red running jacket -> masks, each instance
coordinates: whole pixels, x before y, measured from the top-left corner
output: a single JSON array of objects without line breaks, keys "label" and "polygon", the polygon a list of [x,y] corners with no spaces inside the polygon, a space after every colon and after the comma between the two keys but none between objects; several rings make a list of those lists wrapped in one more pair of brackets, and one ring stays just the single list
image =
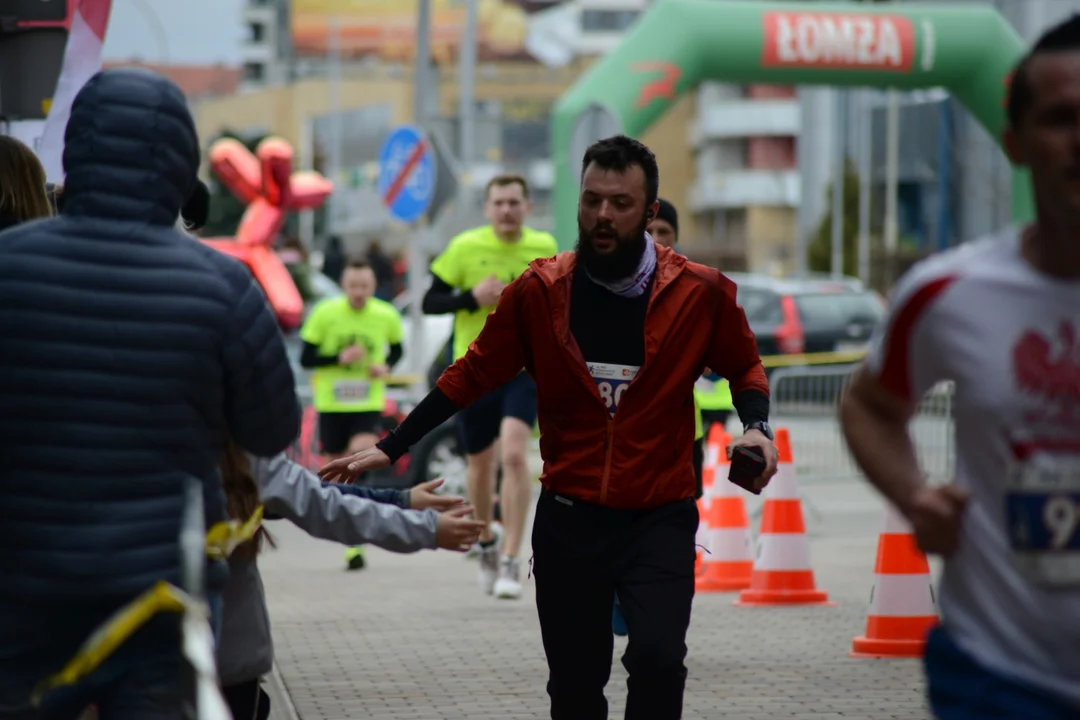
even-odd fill
[{"label": "red running jacket", "polygon": [[736,285],[718,271],[689,261],[669,249],[658,247],[658,263],[645,318],[645,362],[624,392],[614,415],[610,415],[570,329],[569,311],[575,256],[572,251],[532,262],[528,270],[504,290],[496,309],[467,353],[442,375],[437,386],[461,409],[511,380],[524,367],[536,382],[543,471],[541,482],[549,490],[588,502],[618,509],[647,509],[695,496],[692,450],[695,430],[692,390],[706,366],[729,381],[733,397],[750,388],[768,394],[768,384],[753,335],[741,307],[736,304]]}]

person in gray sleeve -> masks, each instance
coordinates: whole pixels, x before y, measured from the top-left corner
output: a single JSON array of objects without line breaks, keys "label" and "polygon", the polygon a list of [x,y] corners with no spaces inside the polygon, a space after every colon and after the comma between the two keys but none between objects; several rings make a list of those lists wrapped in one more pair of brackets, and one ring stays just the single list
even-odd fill
[{"label": "person in gray sleeve", "polygon": [[[281,454],[268,459],[249,455],[230,443],[221,464],[230,517],[246,520],[260,503],[266,516],[288,520],[314,537],[348,545],[371,544],[393,552],[406,553],[438,548],[464,552],[476,541],[485,524],[466,517],[473,512],[462,498],[433,495],[439,481],[426,483],[406,491],[371,491],[376,500],[358,496],[357,487],[323,484],[316,475]],[[239,547],[229,558],[230,576],[224,590],[223,620],[218,648],[219,679],[235,720],[265,720],[269,713],[269,699],[260,687],[260,678],[273,668],[273,646],[265,595],[256,559],[263,542],[274,543],[263,527],[253,540]]]}]

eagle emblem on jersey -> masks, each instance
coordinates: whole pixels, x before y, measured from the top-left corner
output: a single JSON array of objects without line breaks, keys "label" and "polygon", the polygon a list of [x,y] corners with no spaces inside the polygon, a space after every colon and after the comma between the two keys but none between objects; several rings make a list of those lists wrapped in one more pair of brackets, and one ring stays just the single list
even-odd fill
[{"label": "eagle emblem on jersey", "polygon": [[1021,390],[1051,402],[1066,418],[1074,418],[1080,405],[1080,346],[1077,330],[1072,321],[1066,320],[1060,323],[1054,336],[1048,337],[1037,331],[1029,330],[1024,333],[1013,348],[1012,359],[1016,383]]}]

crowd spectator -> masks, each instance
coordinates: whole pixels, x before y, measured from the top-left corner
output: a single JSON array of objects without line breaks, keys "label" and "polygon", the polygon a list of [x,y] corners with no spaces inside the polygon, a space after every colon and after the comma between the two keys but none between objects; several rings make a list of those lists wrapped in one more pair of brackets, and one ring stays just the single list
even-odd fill
[{"label": "crowd spectator", "polygon": [[51,216],[54,210],[47,191],[46,174],[40,161],[31,149],[18,139],[8,136],[0,136],[0,231],[31,220]]},{"label": "crowd spectator", "polygon": [[331,236],[328,240],[324,253],[324,257],[322,269],[322,273],[339,284],[346,265],[346,255],[343,248],[341,238],[337,236]]},{"label": "crowd spectator", "polygon": [[[293,377],[278,326],[261,290],[242,264],[176,230],[175,223],[194,191],[201,152],[195,126],[181,90],[150,70],[123,68],[96,73],[75,97],[65,134],[63,207],[60,216],[8,229],[0,242],[0,505],[0,719],[37,717],[30,706],[33,687],[63,668],[92,633],[117,610],[160,581],[182,585],[180,532],[187,485],[199,483],[208,526],[227,517],[218,464],[227,436],[248,452],[269,457],[285,449],[298,434],[301,419]],[[71,717],[94,702],[101,718],[182,718],[180,618],[167,612],[155,616],[89,675],[44,695],[42,717]],[[205,591],[217,597],[228,573],[224,562],[209,563]]]}]

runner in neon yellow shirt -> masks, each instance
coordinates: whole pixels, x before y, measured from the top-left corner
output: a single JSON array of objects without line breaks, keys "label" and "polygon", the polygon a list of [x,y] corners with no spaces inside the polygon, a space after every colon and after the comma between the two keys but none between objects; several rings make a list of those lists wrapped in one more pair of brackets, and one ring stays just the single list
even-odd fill
[{"label": "runner in neon yellow shirt", "polygon": [[301,328],[300,337],[304,344],[301,365],[313,370],[314,406],[319,415],[319,434],[323,452],[330,457],[341,457],[372,446],[378,441],[385,402],[385,379],[391,367],[401,358],[403,333],[401,316],[393,305],[373,297],[376,283],[372,268],[364,261],[354,260],[349,262],[341,277],[344,295],[326,299],[317,304]]},{"label": "runner in neon yellow shirt", "polygon": [[[480,536],[480,582],[482,590],[499,598],[516,599],[522,595],[519,558],[531,496],[531,480],[525,454],[536,419],[536,390],[532,378],[524,371],[512,381],[456,415],[467,466],[466,479],[469,499],[476,511],[476,517],[489,523],[489,530]],[[490,224],[461,233],[451,240],[444,252],[432,262],[432,285],[423,302],[423,312],[430,314],[454,313],[453,352],[455,360],[463,356],[483,328],[503,289],[523,273],[534,259],[555,256],[559,249],[552,235],[525,227],[524,221],[531,208],[527,181],[516,174],[493,177],[485,189],[485,214]],[[503,477],[500,493],[500,508],[505,531],[501,548],[491,527],[496,466],[494,443],[499,439]]]}]

